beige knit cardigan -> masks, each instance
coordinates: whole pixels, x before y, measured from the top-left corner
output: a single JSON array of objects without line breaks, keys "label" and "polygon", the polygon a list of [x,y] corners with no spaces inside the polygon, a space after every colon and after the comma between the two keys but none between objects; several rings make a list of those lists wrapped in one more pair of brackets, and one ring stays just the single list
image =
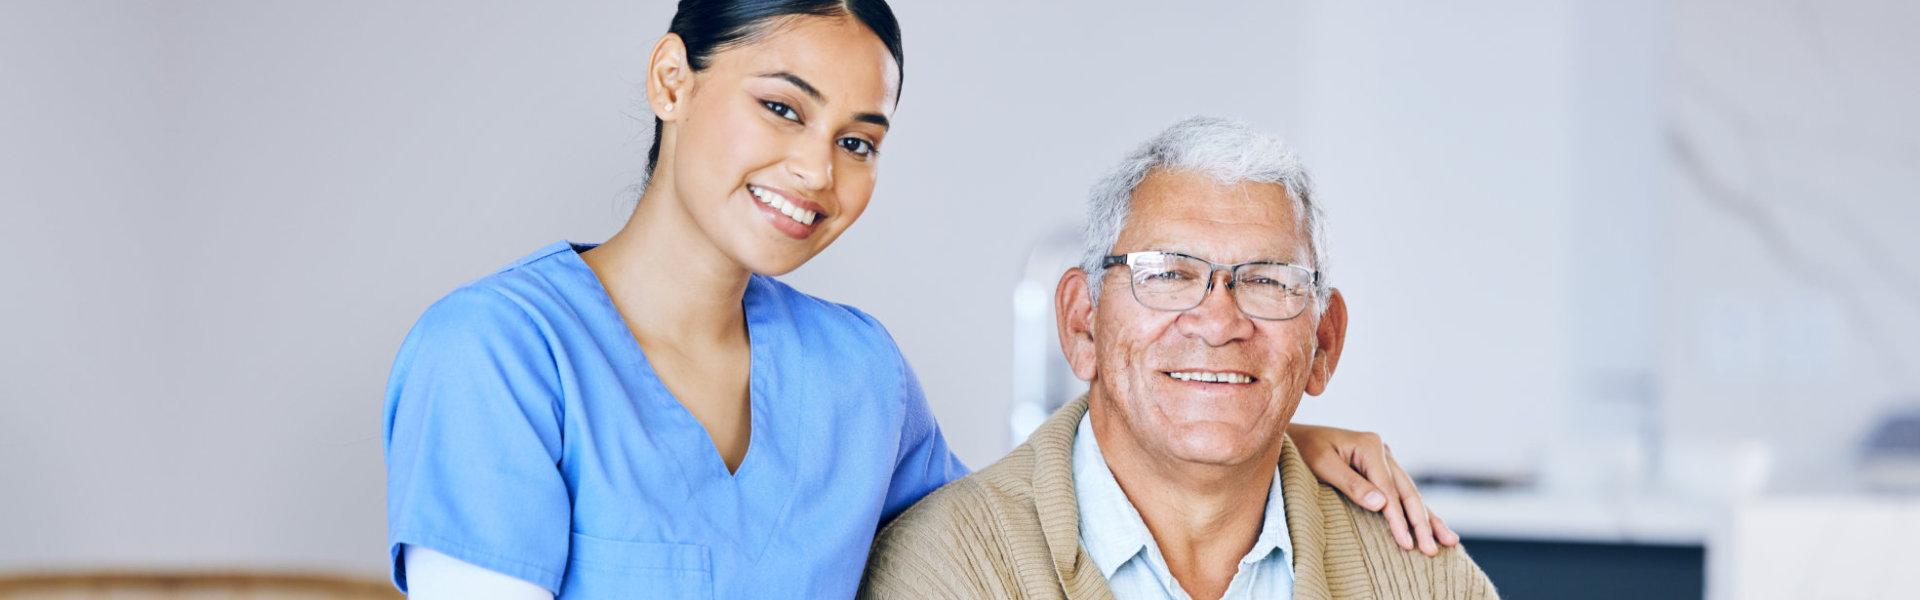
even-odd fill
[{"label": "beige knit cardigan", "polygon": [[[859,596],[863,599],[1113,600],[1100,570],[1078,543],[1078,514],[1071,465],[1072,449],[1078,422],[1089,406],[1084,395],[1060,409],[1022,445],[989,467],[933,492],[881,531],[873,548]],[[1493,585],[1460,547],[1443,548],[1436,558],[1398,548],[1383,517],[1349,502],[1333,487],[1319,483],[1289,439],[1280,458],[1281,484],[1295,557],[1294,597],[1308,599],[1361,598],[1497,598]]]}]

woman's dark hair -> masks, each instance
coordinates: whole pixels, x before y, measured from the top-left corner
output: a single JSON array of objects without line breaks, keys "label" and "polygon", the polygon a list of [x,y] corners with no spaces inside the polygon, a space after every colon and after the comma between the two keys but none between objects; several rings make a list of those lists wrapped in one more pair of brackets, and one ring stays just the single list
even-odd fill
[{"label": "woman's dark hair", "polygon": [[[707,69],[714,54],[734,46],[755,41],[767,34],[771,20],[791,16],[851,16],[869,28],[885,44],[900,69],[904,70],[901,36],[897,21],[885,0],[681,0],[668,31],[683,39],[690,68],[695,72]],[[646,176],[650,179],[658,161],[663,122],[656,118],[652,145],[648,153]]]}]

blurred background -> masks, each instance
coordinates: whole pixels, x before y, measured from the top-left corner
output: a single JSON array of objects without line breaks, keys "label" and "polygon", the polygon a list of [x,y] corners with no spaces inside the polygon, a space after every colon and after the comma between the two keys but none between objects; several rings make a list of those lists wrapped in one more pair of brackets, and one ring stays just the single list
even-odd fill
[{"label": "blurred background", "polygon": [[[1189,114],[1236,116],[1292,140],[1313,172],[1329,217],[1332,280],[1352,306],[1348,348],[1330,391],[1304,400],[1299,420],[1380,432],[1508,597],[1842,598],[1913,594],[1894,574],[1920,560],[1920,235],[1920,3],[1885,0],[1050,1],[895,1],[906,39],[906,84],[871,209],[834,247],[784,280],[880,317],[916,367],[951,444],[970,466],[991,463],[1064,393],[1046,303],[1094,178],[1149,135]],[[674,11],[671,2],[2,1],[0,8],[0,255],[9,259],[0,300],[0,576],[101,571],[323,573],[381,580],[387,567],[380,409],[389,362],[413,320],[438,296],[557,239],[600,242],[621,226],[637,195],[652,125],[640,82],[648,52]]]}]

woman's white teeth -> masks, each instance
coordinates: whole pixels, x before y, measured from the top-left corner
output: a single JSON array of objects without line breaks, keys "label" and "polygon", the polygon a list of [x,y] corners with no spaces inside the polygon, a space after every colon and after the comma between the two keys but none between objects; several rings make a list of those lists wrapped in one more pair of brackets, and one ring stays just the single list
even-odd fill
[{"label": "woman's white teeth", "polygon": [[1176,379],[1184,381],[1196,381],[1214,383],[1233,383],[1240,384],[1251,383],[1252,378],[1247,375],[1236,373],[1192,372],[1171,372],[1167,374]]},{"label": "woman's white teeth", "polygon": [[818,216],[815,212],[797,207],[778,194],[766,191],[751,184],[748,188],[754,197],[763,203],[769,205],[790,218],[804,225],[811,225]]}]

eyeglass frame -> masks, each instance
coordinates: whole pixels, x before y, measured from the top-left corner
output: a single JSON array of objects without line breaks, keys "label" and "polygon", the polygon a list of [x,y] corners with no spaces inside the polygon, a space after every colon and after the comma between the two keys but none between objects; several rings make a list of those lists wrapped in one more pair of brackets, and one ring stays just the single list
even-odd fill
[{"label": "eyeglass frame", "polygon": [[1137,251],[1118,255],[1109,255],[1102,257],[1101,267],[1103,272],[1115,266],[1124,265],[1133,271],[1135,258],[1151,255],[1170,256],[1196,260],[1209,265],[1205,291],[1192,305],[1181,309],[1166,309],[1154,307],[1139,299],[1135,277],[1128,277],[1129,292],[1141,305],[1151,309],[1169,312],[1182,312],[1193,309],[1204,303],[1214,287],[1214,273],[1221,270],[1227,270],[1229,277],[1226,285],[1237,309],[1249,318],[1271,321],[1282,321],[1294,319],[1305,313],[1307,304],[1303,304],[1299,311],[1290,316],[1279,318],[1261,317],[1248,312],[1240,303],[1236,290],[1238,270],[1242,267],[1254,265],[1265,265],[1282,266],[1305,271],[1310,275],[1308,301],[1309,305],[1314,299],[1320,287],[1320,272],[1316,269],[1308,269],[1300,265],[1279,261],[1253,261],[1230,265],[1215,263],[1206,259],[1177,252],[1157,251]]}]

